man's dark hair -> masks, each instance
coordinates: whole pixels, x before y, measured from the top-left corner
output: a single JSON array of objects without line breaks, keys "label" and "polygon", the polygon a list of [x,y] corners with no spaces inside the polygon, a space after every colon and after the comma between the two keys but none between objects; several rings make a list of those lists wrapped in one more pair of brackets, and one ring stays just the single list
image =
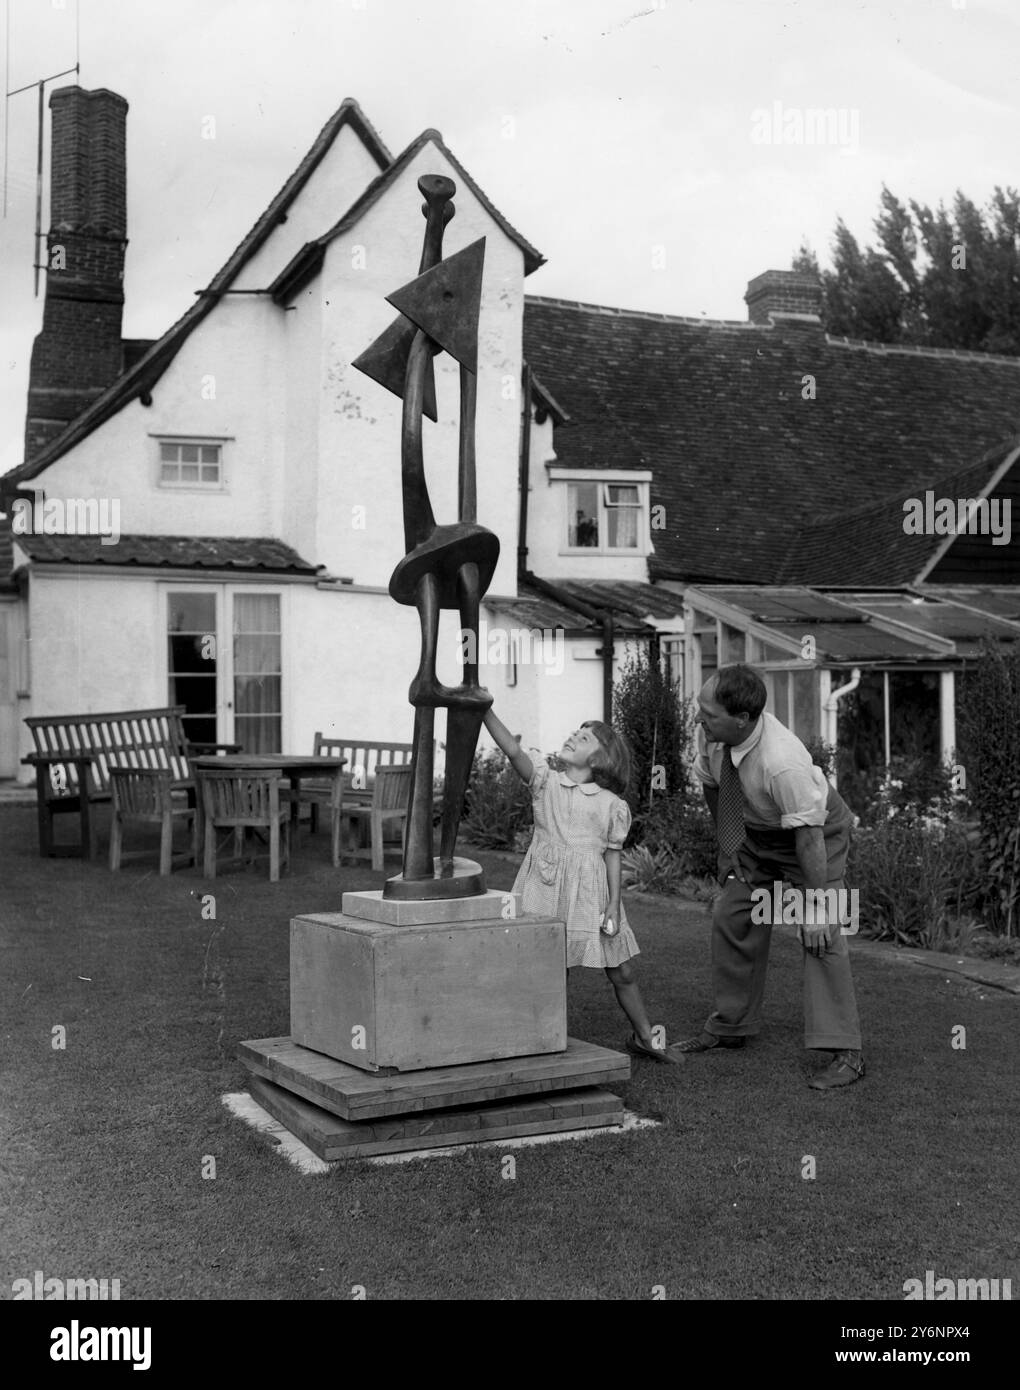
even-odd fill
[{"label": "man's dark hair", "polygon": [[744,711],[755,721],[764,710],[767,700],[767,690],[758,672],[746,664],[734,664],[720,668],[716,674],[714,697],[717,703],[730,715],[735,717]]}]

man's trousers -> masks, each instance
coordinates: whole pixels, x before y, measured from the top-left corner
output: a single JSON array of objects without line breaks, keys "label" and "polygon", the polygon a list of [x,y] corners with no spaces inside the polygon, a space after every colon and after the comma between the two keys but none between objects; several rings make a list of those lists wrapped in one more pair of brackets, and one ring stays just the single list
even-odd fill
[{"label": "man's trousers", "polygon": [[[747,827],[747,838],[734,856],[734,867],[744,877],[728,876],[713,909],[712,964],[715,1009],[706,1023],[706,1032],[721,1037],[754,1036],[759,1032],[773,917],[771,906],[764,914],[768,920],[759,924],[752,920],[754,889],[767,889],[771,899],[775,882],[803,886],[803,875],[795,850],[795,831]],[[861,1036],[846,938],[838,925],[830,927],[830,943],[819,958],[803,949],[804,1046],[809,1049],[861,1050]],[[842,889],[852,821],[849,812],[824,827],[828,889]],[[777,929],[794,932],[792,925]],[[760,919],[761,909],[753,914]]]}]

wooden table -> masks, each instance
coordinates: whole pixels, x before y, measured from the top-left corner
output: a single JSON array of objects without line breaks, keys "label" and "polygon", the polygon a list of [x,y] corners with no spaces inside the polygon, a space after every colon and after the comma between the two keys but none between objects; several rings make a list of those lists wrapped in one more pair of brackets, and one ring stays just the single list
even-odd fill
[{"label": "wooden table", "polygon": [[274,771],[289,781],[293,795],[291,799],[291,822],[296,827],[299,810],[298,794],[302,779],[317,777],[331,777],[339,781],[347,761],[345,758],[308,755],[241,754],[193,757],[189,763],[199,778],[203,770],[231,770],[242,776],[246,773]]}]

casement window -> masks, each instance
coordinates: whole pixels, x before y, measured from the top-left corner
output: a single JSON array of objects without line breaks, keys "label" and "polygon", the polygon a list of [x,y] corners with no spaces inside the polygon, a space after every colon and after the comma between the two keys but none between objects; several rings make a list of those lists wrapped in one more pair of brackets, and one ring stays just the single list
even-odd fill
[{"label": "casement window", "polygon": [[562,553],[644,556],[649,553],[648,493],[650,478],[649,473],[600,473],[592,471],[582,474],[553,469],[549,479],[563,494],[565,515],[562,539]]},{"label": "casement window", "polygon": [[179,488],[193,490],[222,490],[224,486],[223,455],[223,440],[165,439],[159,439],[158,485],[162,488]]}]

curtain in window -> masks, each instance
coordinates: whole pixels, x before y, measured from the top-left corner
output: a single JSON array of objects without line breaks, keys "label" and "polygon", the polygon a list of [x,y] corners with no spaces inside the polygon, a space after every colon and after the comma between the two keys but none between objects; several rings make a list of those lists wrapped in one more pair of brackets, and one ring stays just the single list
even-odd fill
[{"label": "curtain in window", "polygon": [[237,594],[234,598],[233,614],[234,718],[236,739],[247,753],[281,753],[282,720],[281,713],[282,680],[279,594]]},{"label": "curtain in window", "polygon": [[636,548],[638,544],[638,523],[640,512],[638,489],[632,485],[607,485],[607,493],[608,547],[613,548]]}]

